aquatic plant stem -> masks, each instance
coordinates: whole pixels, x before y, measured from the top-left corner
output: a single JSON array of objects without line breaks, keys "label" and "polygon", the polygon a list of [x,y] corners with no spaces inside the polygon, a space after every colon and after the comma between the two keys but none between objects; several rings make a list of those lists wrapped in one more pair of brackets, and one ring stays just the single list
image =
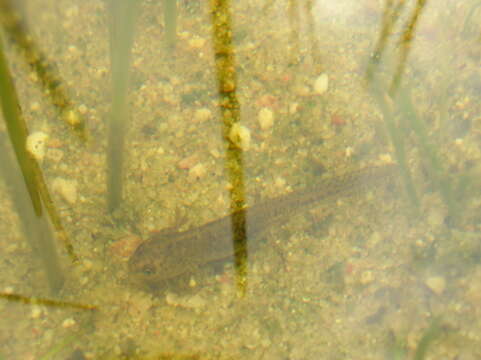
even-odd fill
[{"label": "aquatic plant stem", "polygon": [[109,128],[107,158],[107,202],[108,210],[112,212],[120,206],[122,198],[123,178],[124,138],[129,115],[128,94],[129,70],[132,44],[133,44],[135,21],[137,17],[140,1],[136,0],[110,0],[109,5],[110,27],[110,50],[112,82],[112,102],[109,120]]},{"label": "aquatic plant stem", "polygon": [[75,132],[82,141],[86,141],[85,121],[79,113],[75,110],[72,102],[66,90],[66,83],[60,76],[54,64],[48,61],[47,57],[31,36],[29,29],[24,19],[22,12],[17,9],[24,5],[22,1],[14,5],[15,0],[0,0],[0,24],[5,30],[6,34],[18,48],[33,72],[37,75],[45,95],[49,97],[51,102],[57,110],[61,117]]},{"label": "aquatic plant stem", "polygon": [[424,123],[419,117],[412,103],[411,98],[410,89],[404,86],[399,93],[400,105],[406,120],[410,122],[412,129],[419,138],[419,146],[430,169],[432,179],[435,185],[438,189],[448,209],[449,215],[455,220],[456,215],[455,202],[454,200],[450,182],[449,182],[438,155],[438,152],[436,148],[429,139]]},{"label": "aquatic plant stem", "polygon": [[164,24],[165,28],[166,44],[168,48],[175,48],[176,44],[177,36],[176,31],[177,33],[177,0],[164,0],[163,5],[164,3]]},{"label": "aquatic plant stem", "polygon": [[406,192],[413,206],[413,210],[416,217],[419,213],[419,201],[406,160],[403,135],[400,130],[396,125],[394,119],[394,112],[390,105],[392,102],[391,98],[385,93],[383,94],[379,89],[375,89],[373,85],[371,89],[380,107],[380,109],[383,115],[383,119],[392,142],[394,149],[396,159],[399,166],[399,170],[405,186]]},{"label": "aquatic plant stem", "polygon": [[216,72],[220,99],[219,103],[222,117],[222,135],[226,145],[226,166],[231,186],[230,192],[231,202],[230,206],[232,215],[231,219],[233,244],[235,251],[235,263],[237,286],[240,296],[244,296],[247,288],[247,262],[248,256],[246,218],[244,211],[239,211],[245,207],[245,189],[244,178],[243,149],[230,142],[229,136],[234,125],[240,121],[240,108],[237,96],[237,81],[232,33],[231,5],[229,0],[212,0],[211,8]]}]

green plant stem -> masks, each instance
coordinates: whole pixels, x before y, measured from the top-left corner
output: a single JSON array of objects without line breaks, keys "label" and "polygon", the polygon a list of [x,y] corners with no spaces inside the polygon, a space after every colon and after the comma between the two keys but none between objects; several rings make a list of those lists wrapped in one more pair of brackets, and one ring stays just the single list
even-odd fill
[{"label": "green plant stem", "polygon": [[453,196],[451,185],[441,164],[436,147],[430,142],[424,123],[418,116],[411,100],[410,90],[405,86],[400,92],[399,96],[400,100],[400,105],[405,118],[409,121],[413,130],[418,137],[421,151],[423,154],[430,169],[432,179],[448,208],[449,215],[455,220],[456,216],[455,202]]},{"label": "green plant stem", "polygon": [[390,136],[394,149],[397,162],[398,163],[401,176],[406,189],[407,194],[412,204],[416,217],[419,213],[419,201],[406,160],[404,141],[402,132],[395,124],[393,111],[389,105],[391,101],[387,94],[381,92],[373,86],[372,91],[380,107],[386,127]]},{"label": "green plant stem", "polygon": [[12,157],[10,156],[4,136],[0,136],[0,172],[6,183],[10,193],[13,205],[17,211],[26,239],[31,248],[33,253],[38,256],[41,262],[47,278],[51,292],[55,293],[62,288],[64,280],[63,274],[57,254],[54,237],[45,216],[38,216],[34,210],[20,172]]},{"label": "green plant stem", "polygon": [[[10,160],[3,140],[2,162],[3,172],[7,182],[10,182],[11,186],[16,188],[14,202],[22,219],[26,216],[23,223],[26,236],[33,249],[41,258],[52,291],[57,292],[62,286],[64,279],[57,254],[53,237],[47,220],[43,215],[43,203],[46,206],[52,222],[61,228],[63,240],[67,239],[51,201],[39,167],[35,159],[27,153],[26,146],[28,131],[22,116],[17,96],[4,54],[3,47],[0,41],[0,104],[7,127],[7,131],[15,153],[23,178],[15,178],[16,172],[14,162]],[[25,196],[20,184],[24,183],[29,197]]]},{"label": "green plant stem", "polygon": [[168,48],[174,48],[176,44],[176,40],[177,34],[176,36],[177,26],[177,0],[164,0],[164,23],[165,27],[166,43]]},{"label": "green plant stem", "polygon": [[231,223],[232,223],[233,245],[235,250],[235,263],[237,286],[240,296],[245,295],[247,286],[247,266],[248,252],[246,234],[246,220],[244,211],[238,211],[245,207],[245,191],[244,176],[243,153],[242,149],[234,145],[229,139],[229,135],[234,125],[240,121],[240,107],[236,93],[237,85],[235,58],[232,37],[231,6],[229,0],[213,0],[211,4],[212,21],[216,70],[219,93],[222,125],[222,135],[226,145],[226,166],[230,183],[232,187],[230,194],[230,206],[232,214]]},{"label": "green plant stem", "polygon": [[107,202],[109,211],[111,212],[120,206],[122,198],[124,141],[129,109],[127,97],[128,93],[129,71],[131,52],[134,35],[134,27],[140,1],[138,0],[109,0],[110,24],[110,44],[112,83],[113,88],[111,112],[109,118],[109,128],[107,158],[107,187],[108,195]]}]

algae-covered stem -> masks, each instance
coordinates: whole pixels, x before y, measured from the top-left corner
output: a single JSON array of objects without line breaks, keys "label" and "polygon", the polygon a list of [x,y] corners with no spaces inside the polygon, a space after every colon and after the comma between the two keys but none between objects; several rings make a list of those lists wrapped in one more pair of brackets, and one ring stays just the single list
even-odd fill
[{"label": "algae-covered stem", "polygon": [[74,130],[76,134],[82,141],[86,141],[85,121],[74,108],[73,103],[66,90],[66,82],[60,75],[56,67],[49,60],[41,48],[35,41],[30,32],[22,10],[24,3],[11,0],[0,0],[0,22],[6,33],[21,50],[21,53],[32,70],[37,75],[44,92],[42,93],[49,97],[51,102],[55,107],[63,120]]},{"label": "algae-covered stem", "polygon": [[232,23],[230,2],[226,0],[213,0],[211,6],[213,36],[216,72],[217,76],[222,126],[222,136],[226,145],[226,167],[231,186],[230,195],[231,201],[230,206],[232,214],[231,222],[232,232],[232,242],[236,250],[235,264],[238,288],[241,294],[245,293],[246,285],[246,263],[248,252],[246,241],[246,224],[245,213],[239,210],[245,206],[245,193],[243,156],[243,149],[231,142],[229,136],[233,128],[240,120],[240,109],[237,97],[237,83],[236,68],[232,37]]},{"label": "algae-covered stem", "polygon": [[[18,172],[13,160],[10,160],[6,151],[2,152],[2,171],[7,182],[11,184],[13,201],[18,211],[24,227],[26,236],[34,252],[39,254],[45,270],[51,291],[56,292],[60,290],[64,281],[63,273],[57,253],[54,239],[44,212],[45,207],[51,220],[65,244],[69,253],[75,259],[72,249],[49,194],[40,168],[36,160],[28,153],[26,148],[28,132],[27,127],[21,112],[17,95],[0,41],[0,105],[7,127],[7,132],[14,150],[15,156],[22,175],[15,176]],[[31,228],[35,229],[34,233]]]}]

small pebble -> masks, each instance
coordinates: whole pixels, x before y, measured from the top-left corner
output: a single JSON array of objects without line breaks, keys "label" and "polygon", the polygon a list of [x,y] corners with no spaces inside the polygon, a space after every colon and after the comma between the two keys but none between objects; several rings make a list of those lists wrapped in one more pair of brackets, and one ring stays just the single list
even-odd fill
[{"label": "small pebble", "polygon": [[85,104],[81,104],[80,106],[79,104],[78,110],[80,114],[85,115],[87,113],[88,109],[86,105]]},{"label": "small pebble", "polygon": [[38,131],[40,132],[35,132],[31,134],[27,137],[26,144],[26,148],[29,153],[38,161],[42,161],[45,155],[45,147],[48,136],[46,133]]},{"label": "small pebble", "polygon": [[280,188],[284,188],[286,184],[286,180],[285,179],[281,177],[277,177],[275,180],[275,186]]},{"label": "small pebble", "polygon": [[48,150],[46,155],[48,159],[55,163],[57,163],[61,161],[64,155],[63,151],[58,149],[53,148]]},{"label": "small pebble", "polygon": [[314,91],[319,95],[321,95],[325,93],[328,89],[328,75],[325,73],[323,73],[315,80],[314,85]]},{"label": "small pebble", "polygon": [[177,163],[177,166],[181,169],[189,169],[193,167],[197,162],[197,156],[195,155],[191,155],[181,160]]},{"label": "small pebble", "polygon": [[207,108],[200,108],[195,111],[194,117],[194,121],[199,122],[203,122],[208,120],[212,118],[212,112]]},{"label": "small pebble", "polygon": [[333,114],[332,116],[331,114],[331,124],[334,126],[340,127],[346,125],[346,122],[344,118],[337,114]]},{"label": "small pebble", "polygon": [[269,108],[265,107],[259,111],[258,116],[258,121],[261,129],[263,130],[267,130],[271,128],[272,128],[274,121],[274,116],[273,112]]},{"label": "small pebble", "polygon": [[394,162],[391,155],[389,153],[379,154],[379,160],[380,160],[382,164],[392,164]]},{"label": "small pebble", "polygon": [[72,318],[68,318],[63,321],[62,326],[64,328],[69,328],[75,325],[76,323],[76,321]]},{"label": "small pebble", "polygon": [[110,247],[110,252],[115,255],[125,260],[129,258],[135,251],[142,241],[142,240],[138,235],[129,234],[111,244]]},{"label": "small pebble", "polygon": [[206,303],[204,299],[200,295],[186,296],[180,296],[173,293],[166,293],[166,301],[168,305],[181,307],[184,308],[196,310],[200,309],[204,307]]},{"label": "small pebble", "polygon": [[360,283],[364,285],[366,285],[370,283],[374,280],[374,276],[372,272],[373,271],[367,270],[365,271],[363,271],[360,278]]},{"label": "small pebble", "polygon": [[68,109],[64,114],[64,118],[66,122],[70,125],[75,127],[76,126],[80,125],[81,121],[81,119],[78,112],[77,111],[73,109]]},{"label": "small pebble", "polygon": [[350,146],[348,146],[347,148],[346,146],[345,152],[345,156],[348,158],[352,157],[353,153],[354,153],[354,149]]},{"label": "small pebble", "polygon": [[75,204],[77,200],[77,182],[74,180],[69,180],[59,177],[53,180],[52,186],[53,190],[60,194],[64,200],[71,204]]},{"label": "small pebble", "polygon": [[425,282],[426,286],[437,295],[441,295],[444,291],[446,286],[446,282],[444,278],[440,276],[430,276],[432,277],[427,278]]},{"label": "small pebble", "polygon": [[289,106],[289,114],[293,115],[293,114],[297,113],[297,112],[299,108],[299,104],[297,103],[291,103]]},{"label": "small pebble", "polygon": [[40,317],[42,313],[42,311],[40,307],[36,306],[35,305],[32,309],[30,317],[33,319],[36,319]]},{"label": "small pebble", "polygon": [[30,109],[32,111],[38,111],[40,108],[40,104],[37,102],[33,102],[32,104],[31,102]]},{"label": "small pebble", "polygon": [[237,123],[233,125],[229,134],[229,138],[235,146],[245,151],[249,149],[250,147],[251,141],[251,137],[250,130],[246,127]]},{"label": "small pebble", "polygon": [[205,167],[202,163],[198,163],[189,170],[189,177],[192,179],[199,179],[206,175],[206,169]]},{"label": "small pebble", "polygon": [[205,45],[206,41],[206,39],[199,37],[198,38],[197,36],[192,38],[188,41],[191,48],[195,49],[199,49],[203,47]]},{"label": "small pebble", "polygon": [[219,158],[220,156],[220,152],[216,149],[212,149],[211,148],[210,153],[214,158]]}]

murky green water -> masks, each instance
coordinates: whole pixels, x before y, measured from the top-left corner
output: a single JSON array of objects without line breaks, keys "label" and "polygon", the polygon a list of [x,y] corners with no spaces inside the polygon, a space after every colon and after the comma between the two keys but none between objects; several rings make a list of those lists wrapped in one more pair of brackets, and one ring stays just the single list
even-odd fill
[{"label": "murky green water", "polygon": [[[475,359],[481,357],[481,193],[480,44],[479,1],[302,1],[177,2],[176,38],[166,38],[174,23],[165,24],[162,1],[140,1],[131,51],[128,94],[112,111],[113,96],[122,99],[122,59],[112,55],[118,73],[112,90],[111,49],[121,51],[127,25],[118,13],[116,36],[109,32],[114,9],[105,1],[25,0],[19,10],[30,34],[26,43],[43,57],[37,60],[12,37],[11,24],[3,20],[0,36],[33,148],[67,239],[54,230],[64,286],[53,294],[46,275],[43,251],[33,252],[24,234],[18,208],[18,192],[6,175],[0,183],[0,359]],[[324,180],[361,169],[397,163],[392,176],[272,224],[258,240],[261,246],[248,250],[236,259],[192,269],[181,279],[175,279],[154,292],[133,281],[127,262],[137,246],[157,232],[187,231],[228,214],[230,210],[311,187]],[[123,198],[113,212],[108,212],[111,185],[121,186]],[[2,151],[15,163],[3,119],[0,123]],[[121,176],[111,165],[121,150],[123,157]],[[126,121],[123,127],[108,126],[111,119]],[[123,151],[111,144],[123,138]],[[29,237],[36,238],[35,220]],[[11,171],[2,166],[2,176]]]}]

